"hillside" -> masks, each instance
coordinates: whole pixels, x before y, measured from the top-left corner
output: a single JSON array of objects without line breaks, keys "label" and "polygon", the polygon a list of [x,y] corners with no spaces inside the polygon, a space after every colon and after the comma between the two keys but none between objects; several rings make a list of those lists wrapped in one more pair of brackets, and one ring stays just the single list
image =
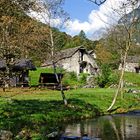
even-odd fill
[{"label": "hillside", "polygon": [[[47,57],[50,53],[50,45],[49,45],[51,42],[49,33],[49,29],[47,25],[40,22],[35,19],[33,19],[26,14],[32,7],[29,2],[29,0],[22,1],[18,0],[18,3],[11,1],[2,0],[0,3],[0,22],[1,26],[0,35],[0,43],[5,42],[5,44],[1,49],[6,51],[6,52],[14,54],[16,58],[17,57],[20,58],[27,57],[31,58],[35,63],[36,65],[40,65]],[[76,47],[80,45],[84,45],[87,49],[94,49],[95,47],[95,43],[84,36],[84,39],[80,34],[76,36],[72,37],[64,32],[60,32],[58,28],[52,28],[54,43],[55,50],[57,51],[68,48]],[[3,59],[3,53],[1,50],[0,54],[0,58]],[[12,50],[10,47],[7,49],[6,45],[7,46],[13,46]]]}]

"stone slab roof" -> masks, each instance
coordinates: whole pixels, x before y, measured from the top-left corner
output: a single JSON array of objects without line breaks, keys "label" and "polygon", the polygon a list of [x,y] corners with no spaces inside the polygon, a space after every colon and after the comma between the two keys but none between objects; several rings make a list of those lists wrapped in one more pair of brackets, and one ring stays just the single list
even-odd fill
[{"label": "stone slab roof", "polygon": [[[86,52],[87,53],[88,53],[84,47],[82,46],[78,46],[78,47],[66,49],[61,51],[57,52],[54,57],[54,63],[58,63],[57,62],[63,59],[72,57],[78,50],[82,50]],[[41,65],[43,66],[47,66],[52,65],[52,64],[51,60],[52,62],[51,58],[49,58]]]},{"label": "stone slab roof", "polygon": [[[17,59],[13,65],[12,70],[15,71],[21,71],[25,69],[28,70],[36,70],[36,67],[35,66],[30,59],[18,59],[18,61]],[[5,60],[1,60],[0,63],[0,70],[6,70],[6,64]]]},{"label": "stone slab roof", "polygon": [[140,56],[128,56],[126,62],[129,63],[140,63]]}]

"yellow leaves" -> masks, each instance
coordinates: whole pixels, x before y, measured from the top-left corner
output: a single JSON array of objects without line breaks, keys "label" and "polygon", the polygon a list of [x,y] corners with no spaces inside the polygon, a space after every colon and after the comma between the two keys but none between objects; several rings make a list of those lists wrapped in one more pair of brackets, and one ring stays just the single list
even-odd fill
[{"label": "yellow leaves", "polygon": [[97,59],[102,63],[107,63],[111,60],[112,56],[111,53],[106,49],[108,48],[104,48],[106,47],[101,44],[98,44],[95,49],[95,52],[97,56]]},{"label": "yellow leaves", "polygon": [[2,16],[1,19],[1,23],[3,23],[3,25],[7,25],[13,23],[15,20],[15,18],[10,16]]}]

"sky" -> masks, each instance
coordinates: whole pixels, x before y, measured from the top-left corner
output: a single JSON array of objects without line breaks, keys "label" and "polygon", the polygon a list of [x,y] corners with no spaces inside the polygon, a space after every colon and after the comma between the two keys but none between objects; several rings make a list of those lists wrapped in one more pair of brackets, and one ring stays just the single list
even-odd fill
[{"label": "sky", "polygon": [[[65,2],[63,6],[64,10],[69,14],[70,18],[70,19],[65,26],[66,27],[60,30],[63,31],[72,36],[78,35],[81,30],[83,30],[88,38],[94,40],[101,38],[102,36],[109,27],[117,23],[117,22],[121,17],[121,15],[116,12],[114,12],[114,8],[116,10],[120,9],[120,7],[122,4],[123,3],[127,1],[128,0],[108,0],[100,6],[98,6],[95,4],[87,0],[65,0]],[[47,15],[45,15],[45,12],[39,15],[38,13],[31,11],[31,16],[45,23],[47,20]],[[60,23],[61,21],[61,19],[52,19],[52,24],[56,25]],[[126,12],[130,12],[132,10],[128,8]],[[45,22],[44,20],[45,18]]]},{"label": "sky", "polygon": [[65,0],[64,9],[65,11],[69,13],[70,17],[70,18],[74,20],[74,19],[78,19],[82,22],[86,21],[87,19],[88,21],[88,16],[93,9],[98,9],[98,6],[92,3],[87,0]]},{"label": "sky", "polygon": [[[82,29],[86,34],[88,38],[95,40],[95,39],[99,39],[106,29],[116,23],[120,19],[120,15],[116,14],[113,9],[118,9],[123,4],[121,3],[127,1],[125,0],[108,0],[103,4],[100,6],[98,6],[91,2],[87,0],[65,0],[64,10],[69,13],[70,17],[70,20],[64,31],[69,34],[73,36],[79,34],[79,33]],[[128,11],[130,11],[129,8]]]}]

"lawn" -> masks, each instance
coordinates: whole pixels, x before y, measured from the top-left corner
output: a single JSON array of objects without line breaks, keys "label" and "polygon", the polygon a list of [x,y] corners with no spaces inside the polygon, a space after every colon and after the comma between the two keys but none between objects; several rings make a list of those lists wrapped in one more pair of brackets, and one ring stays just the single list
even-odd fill
[{"label": "lawn", "polygon": [[36,68],[38,69],[34,71],[30,71],[29,75],[31,83],[30,81],[30,85],[35,86],[37,86],[39,82],[39,78],[41,73],[52,73],[52,69],[44,68]]},{"label": "lawn", "polygon": [[[37,68],[37,70],[35,71],[30,71],[29,75],[30,79],[30,85],[33,86],[37,86],[39,83],[39,77],[41,73],[53,73],[53,70],[48,68]],[[136,85],[140,86],[140,74],[137,73],[125,72],[124,76],[124,80],[128,83],[132,83]],[[72,77],[75,75],[71,75],[74,73],[67,73],[63,71],[64,72],[64,76],[63,80],[65,84],[66,83],[73,85],[79,84],[80,86],[80,83],[74,79],[76,77]],[[58,69],[57,71],[58,73],[63,70],[60,70]]]},{"label": "lawn", "polygon": [[[93,88],[87,89],[83,88],[79,88],[65,91],[65,94],[68,101],[68,106],[64,106],[61,95],[60,91],[50,90],[43,88],[39,88],[37,87],[40,74],[46,72],[51,73],[53,70],[42,68],[38,68],[37,71],[31,71],[30,73],[31,81],[31,85],[35,85],[31,88],[18,88],[6,89],[6,92],[3,92],[0,88],[0,130],[7,130],[11,131],[14,135],[14,139],[26,139],[30,138],[34,140],[39,140],[46,139],[46,135],[54,131],[58,131],[62,129],[63,123],[69,121],[90,118],[100,115],[107,114],[106,110],[110,105],[114,96],[116,89],[112,88]],[[117,99],[117,101],[111,113],[118,113],[125,112],[136,109],[140,109],[140,94],[134,94],[125,92],[131,87],[125,87],[124,99],[120,99],[120,95]],[[140,75],[133,73],[125,73],[125,80],[129,83],[133,83],[140,86]],[[74,75],[72,74],[70,75],[66,76],[69,81],[67,83],[77,84],[78,80],[73,83]],[[139,86],[135,87],[130,88],[139,88]],[[70,80],[69,76],[73,78]]]},{"label": "lawn", "polygon": [[[30,81],[30,85],[33,86],[38,86],[39,82],[39,78],[41,73],[53,73],[53,69],[51,68],[46,68],[41,67],[37,68],[37,70],[33,71],[31,71],[29,73]],[[57,69],[57,73],[58,73],[63,70]]]},{"label": "lawn", "polygon": [[124,78],[126,82],[135,84],[139,86],[140,86],[140,74],[138,73],[125,72]]},{"label": "lawn", "polygon": [[[62,126],[62,122],[79,119],[89,118],[94,117],[98,115],[102,115],[103,113],[107,113],[106,110],[111,103],[112,99],[114,95],[115,89],[106,88],[104,89],[97,88],[89,89],[80,89],[65,91],[65,94],[68,101],[68,106],[64,106],[61,96],[60,91],[54,91],[45,89],[25,88],[17,88],[13,89],[7,89],[5,93],[0,89],[0,128],[2,130],[10,130],[17,139],[23,131],[25,133],[23,137],[25,140],[29,136],[33,139],[41,138],[49,133],[57,129],[59,130]],[[119,97],[115,106],[114,105],[114,109],[118,108],[114,113],[124,112],[132,109],[140,109],[139,94],[136,95],[128,93],[124,93],[124,98],[122,101]]]}]

